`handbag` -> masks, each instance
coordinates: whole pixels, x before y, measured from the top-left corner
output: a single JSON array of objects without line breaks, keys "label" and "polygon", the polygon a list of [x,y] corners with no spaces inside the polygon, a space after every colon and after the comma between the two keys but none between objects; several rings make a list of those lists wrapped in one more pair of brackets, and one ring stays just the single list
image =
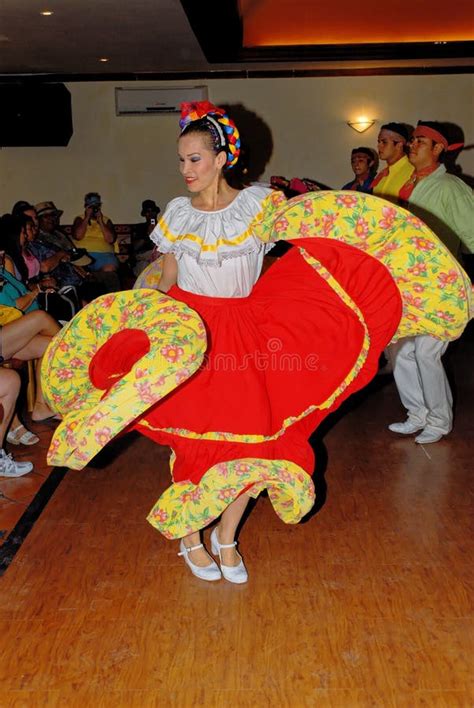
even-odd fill
[{"label": "handbag", "polygon": [[37,296],[39,306],[59,322],[65,322],[70,320],[80,308],[76,290],[73,286],[64,286],[57,291],[49,292],[50,291],[42,292]]},{"label": "handbag", "polygon": [[19,308],[4,305],[0,305],[0,326],[3,326],[18,319],[23,316],[23,312]]}]

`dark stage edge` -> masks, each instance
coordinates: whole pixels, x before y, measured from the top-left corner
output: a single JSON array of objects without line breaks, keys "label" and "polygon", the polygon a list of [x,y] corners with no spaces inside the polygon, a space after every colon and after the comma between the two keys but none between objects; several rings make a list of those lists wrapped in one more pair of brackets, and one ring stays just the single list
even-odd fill
[{"label": "dark stage edge", "polygon": [[4,543],[0,548],[0,577],[6,572],[32,529],[65,476],[69,468],[62,467],[54,468],[24,512],[19,520],[8,536]]}]

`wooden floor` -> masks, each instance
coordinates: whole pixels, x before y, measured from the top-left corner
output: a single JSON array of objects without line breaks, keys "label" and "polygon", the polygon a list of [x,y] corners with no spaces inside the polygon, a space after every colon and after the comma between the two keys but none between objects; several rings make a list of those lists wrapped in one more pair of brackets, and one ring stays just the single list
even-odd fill
[{"label": "wooden floor", "polygon": [[[474,443],[472,341],[465,340],[452,348],[449,363],[456,382],[458,402],[455,432],[440,443],[423,447],[387,431],[386,424],[403,418],[392,377],[379,377],[370,391],[352,409],[326,427],[323,441],[316,439],[318,508],[304,524],[287,527],[276,517],[267,498],[260,497],[240,533],[240,545],[251,577],[248,585],[208,584],[192,577],[177,554],[176,543],[168,542],[144,520],[151,506],[168,482],[167,451],[140,437],[129,437],[121,450],[107,452],[94,468],[66,474],[2,578],[0,593],[0,706],[146,707],[229,706],[446,707],[473,706],[472,512]],[[7,484],[12,499],[26,478]],[[44,428],[38,458],[43,455],[50,433]]]}]

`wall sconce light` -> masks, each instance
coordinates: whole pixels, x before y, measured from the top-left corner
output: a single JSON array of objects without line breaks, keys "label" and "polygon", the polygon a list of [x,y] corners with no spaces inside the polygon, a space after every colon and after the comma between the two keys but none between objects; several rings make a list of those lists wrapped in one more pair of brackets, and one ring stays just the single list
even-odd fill
[{"label": "wall sconce light", "polygon": [[375,119],[369,119],[365,117],[360,117],[353,121],[348,121],[347,124],[357,132],[362,133],[366,131],[375,124]]}]

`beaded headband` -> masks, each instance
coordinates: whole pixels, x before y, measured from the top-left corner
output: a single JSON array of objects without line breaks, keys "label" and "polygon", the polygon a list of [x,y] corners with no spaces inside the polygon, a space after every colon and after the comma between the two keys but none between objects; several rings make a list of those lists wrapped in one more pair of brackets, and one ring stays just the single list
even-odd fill
[{"label": "beaded headband", "polygon": [[207,101],[199,102],[187,102],[181,104],[181,118],[179,122],[181,133],[193,122],[200,120],[206,123],[213,138],[216,147],[224,149],[227,155],[226,168],[230,169],[237,163],[240,152],[240,136],[236,125],[222,109],[215,106],[211,103]]}]

